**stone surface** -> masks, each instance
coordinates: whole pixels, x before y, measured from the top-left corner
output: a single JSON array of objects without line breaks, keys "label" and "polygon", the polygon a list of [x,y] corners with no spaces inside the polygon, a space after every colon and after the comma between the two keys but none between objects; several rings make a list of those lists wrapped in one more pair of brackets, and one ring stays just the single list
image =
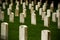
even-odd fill
[{"label": "stone surface", "polygon": [[27,40],[27,26],[25,25],[20,25],[19,28],[19,40]]}]

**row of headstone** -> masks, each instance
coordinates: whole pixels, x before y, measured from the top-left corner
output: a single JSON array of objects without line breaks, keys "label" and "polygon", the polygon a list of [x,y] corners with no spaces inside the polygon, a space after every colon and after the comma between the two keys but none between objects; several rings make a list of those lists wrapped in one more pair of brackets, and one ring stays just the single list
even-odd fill
[{"label": "row of headstone", "polygon": [[[23,25],[19,26],[19,40],[27,40],[27,26],[26,25]],[[49,30],[42,30],[41,33],[41,40],[51,40],[51,31]]]},{"label": "row of headstone", "polygon": [[[38,2],[38,5],[36,5],[36,10],[39,10],[39,15],[41,15],[42,16],[42,20],[44,20],[44,26],[49,26],[49,24],[50,23],[49,20],[50,18],[49,17],[51,16],[51,9],[47,9],[47,12],[45,12],[46,11],[47,2],[44,3],[42,8],[39,8],[39,6],[40,4],[39,4],[40,2]],[[29,8],[31,12],[31,24],[33,24],[36,25],[36,14],[33,12],[34,11],[34,7],[33,6],[34,6],[34,2],[32,1],[32,3],[29,4]],[[21,19],[20,19],[20,23],[24,23],[24,17],[26,17],[26,5],[24,1],[22,5],[23,5],[23,12],[20,14],[20,17]],[[56,22],[56,14],[58,19],[59,19],[58,16],[60,15],[58,13],[60,12],[58,10],[56,11],[57,13],[52,13],[52,20],[53,22]],[[16,3],[18,4],[16,5],[16,9],[15,9],[15,16],[19,16],[19,2],[17,0]],[[12,6],[13,4],[12,3],[9,5],[9,8],[8,8],[8,15],[13,15],[11,17],[13,17],[14,20],[14,14],[12,14],[11,10],[12,10]],[[51,3],[51,8],[53,8],[53,2]],[[23,17],[21,17],[21,14],[23,14]],[[21,22],[22,20],[23,22]],[[58,24],[59,24],[59,21]],[[35,15],[33,16],[33,15]],[[9,18],[10,19],[10,17]],[[32,20],[34,20],[32,21]],[[12,19],[12,18],[11,19]],[[23,19],[23,20],[22,19]]]},{"label": "row of headstone", "polygon": [[[40,13],[39,14],[42,15],[42,20],[44,20],[44,26],[47,26],[47,27],[49,26],[49,18],[51,16],[51,10],[49,9],[47,10],[47,16],[46,16],[46,12],[43,12],[45,9],[44,8],[41,8],[39,9],[40,11],[39,11]],[[33,15],[31,16],[31,19],[33,19],[34,20],[35,19],[35,22],[31,20],[31,24],[35,24],[36,25],[36,17],[35,18],[32,18],[32,17],[34,14],[32,13]],[[54,14],[52,15],[52,20],[53,22],[56,22],[56,13],[55,16],[53,16]],[[29,9],[34,8],[32,6],[33,5],[33,1],[32,4],[30,4]],[[23,10],[25,9],[26,6],[25,6],[25,2],[23,3]],[[24,17],[22,18],[23,19],[22,21],[22,23],[24,23]],[[23,13],[26,16],[26,13],[23,11]],[[36,10],[38,10],[38,8],[36,7]],[[43,4],[46,6],[46,3]],[[45,18],[45,16],[47,17]],[[21,23],[21,20],[20,23]],[[38,6],[38,5],[37,5]],[[34,10],[34,9],[33,10]],[[44,10],[43,9],[44,9]],[[16,11],[15,11],[16,12]],[[17,14],[16,14],[17,15]],[[21,16],[21,15],[20,15]],[[54,17],[55,17],[55,18]],[[54,18],[54,19],[53,19]]]},{"label": "row of headstone", "polygon": [[[25,25],[20,25],[19,28],[19,40],[27,40],[27,33],[28,29],[27,31],[28,27]],[[7,22],[3,22],[2,24],[1,22],[1,38],[5,40],[8,40],[8,23]],[[41,33],[41,40],[51,40],[51,34],[50,30],[42,30]]]}]

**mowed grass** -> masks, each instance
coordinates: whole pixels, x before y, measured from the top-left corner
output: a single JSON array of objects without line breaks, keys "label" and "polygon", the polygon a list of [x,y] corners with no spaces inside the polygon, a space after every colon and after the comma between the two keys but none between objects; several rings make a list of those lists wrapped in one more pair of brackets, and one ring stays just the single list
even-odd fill
[{"label": "mowed grass", "polygon": [[[36,18],[37,24],[36,25],[32,25],[31,22],[31,17],[30,10],[29,10],[27,5],[27,10],[27,12],[26,10],[27,16],[25,19],[25,23],[23,24],[20,23],[19,21],[19,17],[16,17],[15,15],[14,19],[14,23],[9,22],[9,16],[7,14],[7,10],[8,6],[7,4],[5,11],[4,9],[5,17],[4,22],[7,22],[9,24],[8,27],[8,40],[19,40],[19,26],[21,25],[27,25],[28,27],[28,31],[27,29],[28,33],[27,36],[28,34],[28,40],[41,40],[41,31],[46,29],[51,31],[51,40],[60,40],[60,29],[58,29],[57,24],[57,22],[54,23],[54,21],[53,23],[51,17],[50,20],[50,24],[48,28],[44,26],[44,22],[45,21],[41,20],[41,16],[39,15],[39,11],[36,11]],[[16,4],[14,4],[12,8],[12,12],[16,13],[15,12],[15,10],[16,6],[15,8]],[[19,15],[22,11],[22,5],[19,6],[19,12],[20,10]],[[2,21],[0,21],[0,25],[1,25]],[[3,10],[3,9],[2,8],[2,10]],[[0,27],[1,27],[2,26],[0,26]]]}]

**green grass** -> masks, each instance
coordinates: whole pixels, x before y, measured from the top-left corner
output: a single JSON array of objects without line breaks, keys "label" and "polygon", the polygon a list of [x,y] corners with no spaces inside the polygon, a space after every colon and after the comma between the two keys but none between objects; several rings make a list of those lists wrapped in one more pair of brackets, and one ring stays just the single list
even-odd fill
[{"label": "green grass", "polygon": [[[31,16],[29,8],[28,10],[28,5],[27,7],[27,12],[26,10],[27,14],[27,17],[25,19],[25,23],[22,25],[27,25],[28,27],[28,35],[27,33],[28,37],[28,40],[41,40],[41,31],[46,29],[50,30],[51,32],[51,40],[60,40],[60,29],[58,29],[57,24],[57,22],[55,22],[55,23],[51,21],[51,18],[50,21],[50,26],[47,28],[48,27],[44,27],[44,21],[41,20],[41,16],[39,14],[37,10],[36,13],[37,17],[36,15],[37,19],[36,17],[37,21],[37,25],[32,25],[31,23],[31,19],[30,15]],[[14,23],[9,22],[9,16],[7,15],[7,11],[8,5],[4,11],[5,15],[5,17],[4,22],[8,22],[9,26],[8,24],[8,40],[19,40],[19,26],[23,24],[19,23],[19,17],[15,17],[14,19]],[[19,12],[20,10],[19,14],[20,13],[22,12],[22,5],[19,6]],[[17,4],[14,4],[13,7],[12,12],[16,13],[15,12],[15,5]],[[0,25],[2,23],[2,21],[0,21]],[[2,8],[2,10],[3,10],[3,9]],[[1,27],[2,26],[0,26],[0,27]]]}]

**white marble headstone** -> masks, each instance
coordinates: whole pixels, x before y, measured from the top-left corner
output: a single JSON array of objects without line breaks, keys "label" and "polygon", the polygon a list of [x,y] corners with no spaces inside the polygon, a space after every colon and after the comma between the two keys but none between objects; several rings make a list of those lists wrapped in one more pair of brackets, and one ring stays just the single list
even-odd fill
[{"label": "white marble headstone", "polygon": [[31,14],[31,24],[36,25],[36,15],[34,10]]},{"label": "white marble headstone", "polygon": [[55,22],[56,22],[56,15],[55,11],[52,15],[52,21]]},{"label": "white marble headstone", "polygon": [[12,10],[12,8],[13,4],[11,4],[13,3],[9,4],[9,9]]},{"label": "white marble headstone", "polygon": [[60,29],[60,11],[59,9],[58,18],[58,29]]},{"label": "white marble headstone", "polygon": [[31,13],[34,12],[34,7],[31,7],[31,11],[30,9]]},{"label": "white marble headstone", "polygon": [[11,11],[11,9],[9,7],[7,10],[7,15],[10,15]]},{"label": "white marble headstone", "polygon": [[30,10],[32,6],[32,5],[30,2],[29,7]]},{"label": "white marble headstone", "polygon": [[42,30],[41,33],[41,40],[51,40],[51,34],[50,30]]},{"label": "white marble headstone", "polygon": [[3,9],[6,9],[6,6],[4,1],[3,4]]},{"label": "white marble headstone", "polygon": [[34,6],[34,1],[32,1],[32,6]]},{"label": "white marble headstone", "polygon": [[47,14],[50,18],[51,14],[51,10],[49,9],[47,9]]},{"label": "white marble headstone", "polygon": [[17,6],[19,6],[19,1],[15,2],[17,3]]},{"label": "white marble headstone", "polygon": [[23,9],[24,16],[26,19],[26,9]]},{"label": "white marble headstone", "polygon": [[38,9],[40,6],[40,2],[38,2]]},{"label": "white marble headstone", "polygon": [[23,0],[20,0],[20,3],[23,4]]},{"label": "white marble headstone", "polygon": [[35,10],[39,11],[38,10],[38,5],[36,5],[35,8]]},{"label": "white marble headstone", "polygon": [[57,15],[56,15],[58,19],[59,14],[59,10],[56,10]]},{"label": "white marble headstone", "polygon": [[28,5],[28,0],[26,0],[26,5]]},{"label": "white marble headstone", "polygon": [[24,1],[23,3],[23,9],[27,8],[26,7],[26,5]]},{"label": "white marble headstone", "polygon": [[52,13],[54,8],[54,3],[52,2],[50,6],[50,9]]},{"label": "white marble headstone", "polygon": [[4,21],[4,11],[1,11],[0,16],[0,20],[3,21]]},{"label": "white marble headstone", "polygon": [[45,15],[46,17],[46,12],[42,12],[42,20],[44,20]]},{"label": "white marble headstone", "polygon": [[48,15],[44,17],[44,26],[49,27],[49,22],[50,24],[49,17]]},{"label": "white marble headstone", "polygon": [[2,11],[1,14],[1,21],[4,21],[4,11]]},{"label": "white marble headstone", "polygon": [[14,22],[14,13],[12,11],[9,16],[9,22]]},{"label": "white marble headstone", "polygon": [[20,23],[24,23],[25,17],[24,19],[24,14],[22,13],[20,13]]},{"label": "white marble headstone", "polygon": [[27,40],[27,26],[25,25],[20,25],[19,28],[19,40]]},{"label": "white marble headstone", "polygon": [[42,8],[39,8],[39,15],[42,15],[43,11]]},{"label": "white marble headstone", "polygon": [[60,3],[58,3],[58,9],[60,9]]},{"label": "white marble headstone", "polygon": [[7,22],[3,22],[2,24],[1,22],[1,38],[5,40],[8,40],[8,23]]},{"label": "white marble headstone", "polygon": [[46,5],[43,5],[43,11],[46,11]]},{"label": "white marble headstone", "polygon": [[19,7],[17,5],[15,11],[15,16],[19,16]]}]

